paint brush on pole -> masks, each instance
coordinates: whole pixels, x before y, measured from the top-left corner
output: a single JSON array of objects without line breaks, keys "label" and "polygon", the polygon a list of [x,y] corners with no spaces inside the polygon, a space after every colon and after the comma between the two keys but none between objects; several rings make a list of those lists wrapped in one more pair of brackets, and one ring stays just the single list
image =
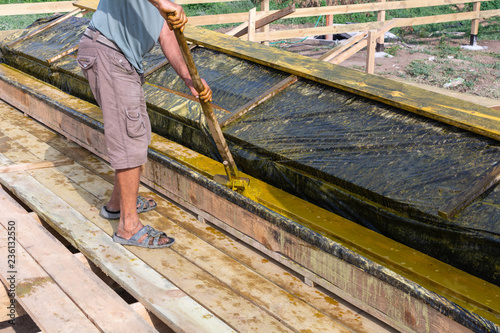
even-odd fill
[{"label": "paint brush on pole", "polygon": [[[243,192],[248,185],[249,179],[247,178],[242,178],[238,176],[238,169],[226,142],[219,124],[216,118],[210,102],[199,99],[203,112],[208,124],[208,126],[217,148],[223,160],[224,166],[227,176],[215,175],[214,180],[227,186],[239,192]],[[194,87],[198,93],[201,93],[205,88],[197,70],[186,40],[182,31],[178,28],[173,28],[174,33],[189,72]]]}]

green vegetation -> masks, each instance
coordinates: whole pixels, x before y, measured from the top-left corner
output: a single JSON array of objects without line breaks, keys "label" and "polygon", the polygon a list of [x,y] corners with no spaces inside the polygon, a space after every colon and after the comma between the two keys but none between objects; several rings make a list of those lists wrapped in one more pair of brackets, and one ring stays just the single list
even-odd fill
[{"label": "green vegetation", "polygon": [[[259,8],[259,0],[244,0],[221,3],[212,3],[184,5],[184,9],[189,16],[209,15],[240,12],[245,12],[254,7]],[[473,8],[471,3],[462,6],[452,5],[417,8],[401,10],[387,11],[387,19],[437,15],[469,11]],[[444,33],[451,31],[470,34],[470,20],[461,22],[453,22],[420,26],[414,26],[412,33],[422,37],[426,37],[437,32]],[[282,9],[294,3],[298,7],[325,6],[329,4],[347,4],[373,2],[373,0],[275,0],[270,3],[270,9]],[[6,30],[23,28],[35,20],[46,15],[32,15],[0,17],[0,30]],[[375,21],[377,16],[374,12],[334,15],[334,23],[341,24],[351,22],[357,23]],[[488,18],[488,23],[480,26],[479,39],[500,39],[500,17]],[[275,24],[308,24],[321,26],[325,24],[325,19],[321,16],[278,20]],[[484,2],[480,5],[482,10],[500,9],[500,0]],[[50,1],[50,0],[0,0],[0,4],[5,4]],[[407,32],[405,28],[393,29],[396,34],[404,37]],[[206,28],[215,29],[231,25],[214,25]],[[62,0],[51,0],[55,1],[64,1]]]}]

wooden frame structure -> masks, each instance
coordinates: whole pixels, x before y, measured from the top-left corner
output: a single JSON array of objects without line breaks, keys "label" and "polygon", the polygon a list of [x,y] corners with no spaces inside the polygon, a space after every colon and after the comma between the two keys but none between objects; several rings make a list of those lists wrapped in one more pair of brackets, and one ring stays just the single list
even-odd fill
[{"label": "wooden frame structure", "polygon": [[[434,276],[430,277],[431,284],[438,283],[440,292],[459,304],[470,304],[477,307],[473,316],[448,308],[450,301],[418,285],[388,268],[378,265],[335,242],[331,242],[332,249],[326,251],[303,239],[307,233],[306,229],[286,217],[286,207],[302,207],[306,210],[313,206],[295,198],[288,202],[282,202],[283,207],[274,207],[284,216],[267,209],[259,208],[260,204],[251,201],[203,176],[210,170],[221,173],[224,167],[219,163],[192,152],[187,153],[185,148],[155,135],[154,144],[150,147],[149,160],[142,181],[175,202],[197,214],[199,220],[209,222],[295,271],[304,277],[306,283],[320,285],[398,330],[411,332],[430,331],[469,332],[482,323],[475,320],[477,314],[492,317],[498,316],[498,306],[488,301],[497,287],[482,283],[473,277],[470,283],[460,278],[461,283],[467,283],[467,289],[477,291],[485,297],[464,299],[453,283],[449,284]],[[101,117],[93,105],[49,87],[41,82],[27,77],[17,82],[12,81],[13,77],[21,78],[13,71],[3,66],[0,70],[0,93],[6,101],[101,157],[106,158],[101,121]],[[366,239],[376,240],[368,246],[389,247],[397,246],[398,252],[388,251],[387,264],[394,268],[399,260],[422,263],[421,254],[372,232]],[[361,227],[349,223],[331,213],[321,212],[318,218],[330,218],[335,223],[339,223],[339,233],[359,232]],[[450,276],[461,276],[458,271],[431,258],[433,270],[445,269]],[[273,189],[261,187],[264,192],[259,195],[258,201],[266,202],[276,195]],[[195,154],[204,160],[198,166],[189,164]],[[423,283],[428,277],[419,275],[419,283]],[[403,274],[415,274],[414,267]],[[360,249],[361,253],[368,254],[368,249]],[[36,92],[41,87],[44,94]],[[252,178],[254,184],[260,181]]]},{"label": "wooden frame structure", "polygon": [[[183,149],[160,138],[155,138],[156,144],[150,148],[150,160],[142,180],[161,193],[195,212],[202,221],[208,221],[303,275],[307,283],[316,283],[332,291],[392,326],[404,331],[470,331],[472,318],[459,318],[456,312],[436,308],[432,298],[434,294],[391,270],[377,265],[377,273],[365,268],[371,261],[357,255],[346,247],[332,242],[328,252],[314,246],[299,235],[306,230],[286,215],[286,207],[276,207],[275,211],[257,206],[266,201],[266,195],[261,195],[257,204],[215,183],[207,175],[207,171],[181,160],[183,155],[174,153]],[[55,97],[40,94],[32,88],[43,83],[16,75],[4,68],[0,88],[1,96],[20,109],[101,157],[106,158],[103,143],[101,119],[94,106],[55,90],[44,88],[44,94],[53,93]],[[230,36],[223,36],[214,43],[214,37],[191,26],[187,32],[195,43],[215,49],[226,46],[225,52],[259,63],[263,62],[291,74],[289,81],[293,81],[296,74],[308,79],[327,84],[372,98],[376,95],[372,87],[356,86],[352,79],[336,75],[336,81],[331,80],[332,74],[340,74],[325,68],[327,64],[315,62],[313,67],[301,73],[296,73],[293,64],[273,63],[271,58],[277,54],[272,50],[263,51],[260,59],[254,59],[255,55],[248,46],[241,44],[228,46],[224,43],[235,41]],[[425,282],[437,289],[443,287],[443,292],[457,302],[470,302],[485,309],[479,315],[499,315],[498,305],[488,303],[488,299],[471,299],[455,290],[453,285],[443,286],[431,278],[418,276]],[[417,113],[422,109],[414,105],[413,95],[398,94],[382,100]],[[449,107],[467,121],[460,127],[471,129],[470,121],[484,121],[479,114]],[[431,99],[428,104],[435,108],[426,115],[434,118],[446,118],[448,109]],[[499,139],[498,116],[486,131],[483,127],[480,133]],[[333,214],[324,213],[327,218],[338,219],[339,232],[355,232],[355,225],[346,231],[342,221]],[[398,266],[392,257],[379,259],[390,265]],[[378,34],[371,32],[369,42],[373,45]],[[304,202],[291,201],[289,206],[305,206]],[[212,166],[216,163],[208,159],[203,162]],[[219,165],[212,169],[223,172],[223,167]],[[391,299],[391,308],[387,308],[386,299]],[[469,320],[465,326],[457,320]],[[415,313],[423,313],[422,317],[415,318]],[[454,125],[462,120],[451,119]],[[370,285],[370,291],[360,289]],[[368,254],[370,249],[360,249]],[[20,80],[13,83],[13,76]],[[388,246],[381,241],[380,246]],[[472,284],[472,288],[482,288]],[[410,274],[411,269],[403,273]],[[487,110],[479,110],[486,114]]]}]

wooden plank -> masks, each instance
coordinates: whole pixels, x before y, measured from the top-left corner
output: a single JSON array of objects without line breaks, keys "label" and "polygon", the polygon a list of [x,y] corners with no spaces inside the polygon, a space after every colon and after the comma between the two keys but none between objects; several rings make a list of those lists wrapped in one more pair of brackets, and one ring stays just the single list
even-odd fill
[{"label": "wooden plank", "polygon": [[8,221],[15,221],[18,241],[59,287],[95,325],[101,331],[126,331],[130,330],[144,332],[156,332],[153,328],[141,317],[134,312],[127,303],[120,298],[107,285],[88,269],[61,244],[28,214],[8,202],[6,193],[0,189],[0,200],[2,204],[0,208],[0,222],[5,229],[9,228]]},{"label": "wooden plank", "polygon": [[[268,34],[260,33],[256,33],[255,41],[286,39],[318,35],[323,35],[331,33],[342,33],[358,31],[377,30],[383,26],[383,22],[374,22],[362,23],[324,27],[305,28],[276,31],[272,31]],[[448,14],[422,17],[408,18],[399,18],[395,27],[412,26],[446,22],[477,19],[479,17],[486,17],[495,16],[500,14],[500,10],[490,10],[488,11],[482,11],[479,13],[471,12]],[[293,15],[292,13],[289,18]]]},{"label": "wooden plank", "polygon": [[[292,332],[286,326],[249,301],[232,291],[228,287],[206,272],[174,252],[167,255],[158,256],[157,252],[139,248],[129,247],[128,249],[142,258],[146,257],[149,265],[166,276],[188,293],[196,296],[197,300],[207,303],[213,308],[217,317],[212,314],[205,314],[203,318],[222,318],[238,328],[239,332],[250,332],[270,330],[274,332]],[[92,187],[103,187],[102,180],[100,185],[94,185],[86,180],[92,173],[85,173],[81,167],[78,172],[72,172],[73,176],[71,182],[58,172],[55,174],[37,173],[36,177],[49,187],[74,205],[81,208],[81,212],[98,224],[97,230],[103,229],[106,233],[111,234],[116,226],[110,225],[109,221],[100,218],[95,206],[102,204],[101,200],[97,200],[80,188],[75,182],[81,176],[80,181]],[[184,241],[177,231],[178,227],[162,218],[146,219],[146,223],[163,230],[168,226],[169,234],[173,234],[178,243],[189,244],[189,240]],[[155,297],[150,292],[146,292],[142,296],[132,292],[124,286],[127,291],[144,303],[143,297],[152,300],[153,296],[157,299],[159,295],[167,295],[174,294],[173,297],[180,296],[172,291],[166,291],[156,290]],[[109,261],[116,258],[108,243],[103,243],[98,250],[103,251],[103,255],[98,259],[102,262],[105,253]],[[75,240],[73,233],[69,239],[78,248],[80,242],[91,247],[93,252],[98,245],[91,241],[79,238]],[[80,249],[88,256],[105,272],[116,280],[115,274],[110,274],[109,269],[103,268],[101,262],[95,262],[95,253],[88,254],[88,249],[82,248],[80,243]],[[142,288],[151,289],[145,281],[141,281],[132,272],[126,271],[121,274],[131,275]],[[211,327],[206,323],[206,327],[193,332],[219,332],[220,327]],[[63,205],[64,216],[72,221],[76,218],[71,213],[66,213],[66,209]],[[28,194],[27,190],[16,194],[28,197],[34,194]],[[184,301],[175,299],[179,306],[186,306]],[[201,248],[196,247],[191,251],[203,253]],[[62,233],[68,237],[67,226]],[[94,228],[86,232],[94,235]],[[154,194],[141,192],[142,194],[150,196]],[[119,266],[131,265],[123,262]],[[111,189],[111,185],[107,184],[106,188]],[[77,219],[74,223],[83,223]],[[225,300],[226,304],[221,304],[221,300]],[[227,278],[238,275],[234,273]],[[52,214],[48,210],[45,215]],[[73,170],[77,165],[70,166]],[[151,275],[147,271],[143,274]],[[237,308],[231,305],[238,304]],[[37,212],[39,208],[33,207]],[[144,305],[150,310],[150,306]],[[87,225],[82,227],[88,229]],[[9,186],[14,183],[9,182]]]},{"label": "wooden plank", "polygon": [[234,39],[234,38],[199,28],[190,26],[185,31],[187,38],[193,42],[214,50],[218,51],[263,65],[343,90],[412,112],[461,128],[495,139],[500,141],[500,117],[496,111],[469,102],[438,94],[429,94],[427,90],[403,84],[399,82],[381,78],[357,71],[332,65],[318,60],[274,48],[269,48],[256,44]]},{"label": "wooden plank", "polygon": [[5,173],[18,171],[22,171],[38,169],[43,168],[48,168],[72,164],[74,161],[71,159],[66,158],[61,160],[53,161],[42,161],[29,163],[25,163],[10,165],[0,166],[0,173]]},{"label": "wooden plank", "polygon": [[[2,282],[15,292],[15,300],[20,303],[25,310],[36,323],[41,330],[48,332],[100,332],[73,302],[56,284],[24,249],[20,244],[16,243],[13,251],[10,246],[12,229],[7,230],[2,226],[0,230],[0,252],[4,254],[4,260],[0,260],[0,275]],[[2,223],[17,230],[19,224],[14,220],[10,220],[7,215],[1,215],[0,219]],[[7,262],[9,252],[14,257],[13,261]],[[50,311],[47,311],[47,304],[50,304]]]},{"label": "wooden plank", "polygon": [[[84,9],[92,11],[96,11],[99,1],[100,0],[79,0],[75,2],[73,2],[74,6]],[[241,1],[243,0],[177,0],[174,2],[181,5],[194,4],[215,3],[224,2]]]},{"label": "wooden plank", "polygon": [[0,16],[22,15],[39,14],[51,13],[60,12],[69,12],[75,9],[73,5],[73,1],[58,1],[56,2],[50,2],[28,3],[10,4],[6,4],[0,5]]},{"label": "wooden plank", "polygon": [[[113,242],[111,238],[79,213],[73,209],[69,205],[30,176],[12,173],[0,175],[1,182],[21,199],[30,204],[34,210],[78,248],[107,274],[117,281],[133,296],[176,331],[183,332],[232,332],[230,328],[193,300],[150,267],[123,247]],[[0,154],[0,161],[6,163],[6,159]],[[98,210],[91,212],[98,217]]]},{"label": "wooden plank", "polygon": [[500,180],[500,164],[499,164],[474,184],[455,197],[443,208],[438,211],[439,216],[448,219],[452,218],[477,198],[483,194],[493,186],[497,184]]},{"label": "wooden plank", "polygon": [[[361,279],[361,285],[346,285],[344,281],[352,281],[354,276],[362,276],[363,274],[349,264],[335,259],[304,242],[294,247],[279,248],[285,244],[294,244],[295,238],[275,225],[218,196],[212,197],[209,190],[182,173],[182,175],[151,160],[146,169],[144,180],[170,198],[190,207],[196,207],[214,221],[220,220],[249,239],[257,239],[263,248],[277,249],[282,253],[279,258],[286,258],[292,267],[296,267],[295,262],[303,266],[304,275],[309,274],[311,280],[330,290],[352,296],[363,309],[394,325],[405,322],[404,318],[396,319],[407,310],[411,313],[422,313],[414,308],[408,308],[409,304],[405,301],[398,305],[393,304],[399,311],[383,314],[385,305],[372,298],[363,299],[362,284],[366,283],[376,289],[382,281]],[[498,306],[491,302],[491,296],[498,288],[461,272],[379,235],[373,233],[363,238],[363,242],[356,243],[356,251],[370,257],[378,252],[385,255],[375,258],[389,267],[396,268],[400,274],[411,277],[432,290],[437,290],[441,294],[466,308],[474,307],[474,312],[486,318],[495,318],[491,313],[499,313]],[[263,203],[267,201],[275,211],[313,226],[314,219],[301,220],[300,210],[314,210],[318,219],[331,221],[341,243],[367,231],[356,225],[317,208],[296,198],[288,197],[265,185],[254,178],[251,182],[261,190],[258,200]],[[213,161],[162,138],[154,137],[152,148],[168,155],[195,170],[199,170],[203,175],[221,171],[222,167]],[[94,150],[86,140],[77,139],[87,130],[74,126],[78,123],[74,118],[61,116],[61,122],[52,122],[49,117],[44,121],[52,124],[54,129],[69,135],[89,148]],[[53,96],[57,96],[60,104],[71,105],[87,115],[98,117],[86,103],[54,90]],[[449,325],[454,325],[449,318],[440,318],[432,307],[425,309],[431,313],[423,322],[408,323],[410,326],[436,324],[436,331],[442,331],[443,320]],[[405,293],[391,296],[391,288],[381,291],[385,298],[396,301],[407,300]],[[277,243],[271,243],[261,235],[256,234],[257,230],[266,230],[280,239]],[[469,295],[465,301],[463,293],[456,289],[457,285],[466,286]],[[31,99],[29,103],[33,112],[38,111],[43,107]],[[88,158],[86,164],[90,168],[96,167],[95,159]],[[9,91],[4,96],[16,95],[15,90],[8,90],[0,85],[0,90]],[[98,168],[104,177],[109,177],[109,170]],[[49,94],[51,90],[44,86],[44,94]],[[254,218],[262,227],[253,226]],[[45,96],[42,103],[48,103],[50,98]],[[411,304],[418,304],[418,300],[411,298]],[[446,274],[450,279],[442,280],[442,274]],[[18,100],[18,104],[26,110],[26,106]],[[26,85],[30,82],[26,79],[20,78]],[[275,197],[280,197],[280,202],[272,201]],[[68,142],[62,140],[61,148]],[[341,267],[351,272],[342,272]],[[54,115],[54,110],[47,115]],[[175,162],[171,167],[175,170]],[[297,253],[294,249],[301,249]],[[290,207],[294,208],[292,213]]]},{"label": "wooden plank", "polygon": [[322,55],[319,59],[323,61],[329,61],[333,59],[353,45],[357,43],[367,36],[368,32],[361,32],[344,41],[335,47],[331,50]]},{"label": "wooden plank", "polygon": [[75,45],[77,46],[72,47],[65,51],[47,60],[48,63],[50,64],[65,56],[70,54],[78,50],[79,46],[80,45]]},{"label": "wooden plank", "polygon": [[[474,2],[478,0],[410,0],[406,1],[393,1],[374,3],[351,4],[347,5],[303,8],[297,9],[295,13],[289,15],[288,18],[308,17],[326,15],[347,14],[380,11],[385,11],[397,9],[404,9],[457,4]],[[196,16],[189,17],[189,24],[194,25],[206,25],[243,22],[247,19],[246,13],[233,13],[227,14]],[[277,12],[277,10],[269,11],[269,14]],[[374,29],[360,29],[354,31],[360,31]],[[492,0],[484,0],[487,1],[494,1]]]},{"label": "wooden plank", "polygon": [[259,105],[263,103],[270,98],[271,98],[281,91],[288,87],[297,81],[297,76],[293,75],[285,79],[280,82],[244,105],[239,109],[225,116],[219,120],[220,126],[224,127],[240,118],[254,108]]},{"label": "wooden plank", "polygon": [[13,310],[11,313],[11,308],[9,308],[11,305],[11,297],[9,296],[9,292],[5,284],[2,281],[0,284],[0,307],[7,310],[0,312],[0,322],[6,321],[13,320],[27,314],[26,312],[20,304],[16,304],[12,309]]}]

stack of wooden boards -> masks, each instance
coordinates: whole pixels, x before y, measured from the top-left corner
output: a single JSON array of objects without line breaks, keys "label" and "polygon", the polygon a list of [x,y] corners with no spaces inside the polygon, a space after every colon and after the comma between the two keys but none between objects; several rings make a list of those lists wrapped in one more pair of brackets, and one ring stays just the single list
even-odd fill
[{"label": "stack of wooden boards", "polygon": [[[178,240],[171,249],[153,250],[131,247],[127,248],[113,243],[110,236],[118,223],[99,218],[99,209],[111,192],[112,171],[105,162],[2,102],[0,106],[0,164],[7,166],[44,161],[73,160],[72,164],[22,171],[12,171],[0,174],[0,182],[11,192],[103,271],[110,276],[149,310],[175,331],[198,332],[290,332],[303,331],[326,332],[391,332],[391,329],[350,306],[315,288],[305,285],[298,277],[209,225],[202,224],[187,212],[144,188],[139,189],[142,195],[153,196],[158,203],[158,209],[140,216],[144,223],[166,231]],[[16,222],[17,234],[17,271],[18,287],[27,286],[16,297],[40,328],[49,331],[83,331],[77,317],[95,330],[110,332],[130,331],[136,325],[137,331],[144,332],[153,327],[136,314],[105,285],[93,276],[60,244],[37,223],[30,214],[10,201],[6,194],[0,193],[0,221],[4,226],[11,220]],[[7,263],[5,259],[0,263],[2,279],[6,282]],[[56,321],[63,329],[52,328]],[[2,228],[2,237],[6,238],[6,231]]]}]

